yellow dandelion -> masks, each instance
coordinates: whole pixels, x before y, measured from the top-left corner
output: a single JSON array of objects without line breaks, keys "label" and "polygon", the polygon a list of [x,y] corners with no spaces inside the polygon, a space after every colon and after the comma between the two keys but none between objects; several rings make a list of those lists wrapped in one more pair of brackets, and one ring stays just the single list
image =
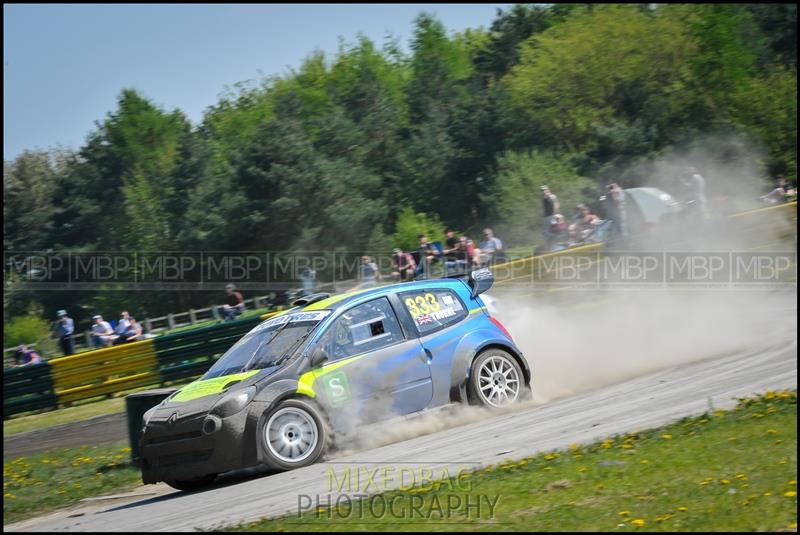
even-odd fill
[{"label": "yellow dandelion", "polygon": [[680,512],[684,512],[688,511],[688,507],[684,506],[681,506],[676,509]]},{"label": "yellow dandelion", "polygon": [[742,480],[746,481],[748,479],[746,475],[744,474],[738,474],[734,477],[738,480]]},{"label": "yellow dandelion", "polygon": [[643,527],[645,524],[645,520],[640,518],[639,518],[631,521],[631,524],[637,527]]},{"label": "yellow dandelion", "polygon": [[666,440],[671,440],[673,438],[671,434],[664,434],[660,437]]},{"label": "yellow dandelion", "polygon": [[768,491],[763,493],[764,496],[772,496],[772,493]]},{"label": "yellow dandelion", "polygon": [[767,432],[767,434],[777,434],[778,432],[777,430],[773,429],[768,429]]},{"label": "yellow dandelion", "polygon": [[649,464],[649,460],[645,459],[641,459],[643,460],[640,460],[640,464]]},{"label": "yellow dandelion", "polygon": [[797,485],[796,480],[791,480],[786,484],[793,485]]},{"label": "yellow dandelion", "polygon": [[794,491],[788,491],[784,493],[784,496],[787,497],[791,498],[796,497],[796,494],[798,494]]},{"label": "yellow dandelion", "polygon": [[619,516],[625,518],[623,517],[628,517],[630,516],[630,512],[626,510],[627,511],[620,511],[618,514]]}]

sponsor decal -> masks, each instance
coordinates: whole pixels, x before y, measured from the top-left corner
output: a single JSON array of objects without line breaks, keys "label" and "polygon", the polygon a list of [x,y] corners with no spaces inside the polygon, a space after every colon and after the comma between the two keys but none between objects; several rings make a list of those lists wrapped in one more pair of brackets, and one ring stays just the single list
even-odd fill
[{"label": "sponsor decal", "polygon": [[332,407],[340,407],[348,403],[351,398],[351,394],[348,380],[346,374],[341,371],[326,374],[320,378],[325,386],[326,391]]}]

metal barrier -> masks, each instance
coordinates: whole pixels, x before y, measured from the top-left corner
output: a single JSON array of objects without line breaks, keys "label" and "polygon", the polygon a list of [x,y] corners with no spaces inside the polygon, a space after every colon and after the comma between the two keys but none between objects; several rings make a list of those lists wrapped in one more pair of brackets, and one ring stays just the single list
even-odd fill
[{"label": "metal barrier", "polygon": [[228,322],[145,340],[50,360],[46,363],[4,370],[4,418],[18,413],[41,409],[52,409],[79,401],[198,376],[205,373],[219,355],[223,353],[259,322],[278,313],[273,311],[255,317]]}]

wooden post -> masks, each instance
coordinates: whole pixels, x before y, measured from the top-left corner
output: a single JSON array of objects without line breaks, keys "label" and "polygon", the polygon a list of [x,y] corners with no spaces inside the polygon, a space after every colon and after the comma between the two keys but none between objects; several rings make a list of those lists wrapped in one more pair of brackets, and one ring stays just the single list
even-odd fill
[{"label": "wooden post", "polygon": [[196,312],[194,309],[190,309],[189,312],[190,323],[193,325],[197,323],[197,319]]},{"label": "wooden post", "polygon": [[167,316],[167,320],[170,331],[171,330],[175,329],[175,321],[172,313],[168,313]]}]

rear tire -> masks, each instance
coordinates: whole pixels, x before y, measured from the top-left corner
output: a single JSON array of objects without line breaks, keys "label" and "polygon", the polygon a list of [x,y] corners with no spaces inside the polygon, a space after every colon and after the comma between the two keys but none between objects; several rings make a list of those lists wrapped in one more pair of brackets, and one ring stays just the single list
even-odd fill
[{"label": "rear tire", "polygon": [[217,474],[209,474],[201,477],[185,480],[164,480],[168,485],[178,490],[185,491],[192,491],[197,490],[211,486],[217,477]]},{"label": "rear tire", "polygon": [[479,353],[473,362],[470,376],[468,380],[468,395],[471,403],[497,409],[522,401],[530,396],[527,392],[528,388],[524,381],[524,375],[515,358],[506,351],[494,348],[490,348]]},{"label": "rear tire", "polygon": [[314,403],[300,399],[287,399],[278,404],[266,417],[259,435],[268,464],[276,469],[289,470],[310,465],[318,461],[328,449],[331,433],[325,417]]}]

